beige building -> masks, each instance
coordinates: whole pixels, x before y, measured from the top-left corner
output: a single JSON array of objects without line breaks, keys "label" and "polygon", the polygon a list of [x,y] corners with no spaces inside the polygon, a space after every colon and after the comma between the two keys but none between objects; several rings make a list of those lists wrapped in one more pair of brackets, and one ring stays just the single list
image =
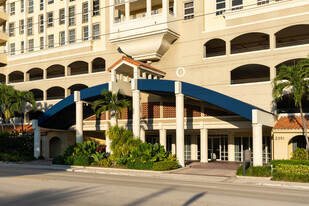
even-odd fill
[{"label": "beige building", "polygon": [[[20,90],[29,90],[34,93],[41,112],[33,112],[27,106],[24,111],[25,121],[30,122],[44,112],[36,130],[38,135],[40,127],[48,132],[41,133],[41,153],[46,157],[53,157],[63,152],[67,146],[83,139],[97,139],[109,145],[109,141],[104,132],[113,121],[107,112],[98,121],[85,103],[98,98],[96,88],[103,88],[115,91],[121,88],[133,100],[133,111],[125,111],[124,118],[119,120],[119,124],[133,130],[135,135],[145,141],[162,143],[171,152],[177,154],[182,166],[186,160],[213,161],[242,161],[243,151],[250,148],[253,152],[253,161],[255,165],[266,163],[272,158],[281,159],[289,158],[297,145],[297,141],[292,138],[302,133],[273,128],[280,117],[276,114],[295,112],[293,105],[283,101],[276,105],[273,101],[271,80],[275,77],[277,68],[282,64],[294,64],[298,59],[306,58],[309,52],[309,1],[299,0],[147,0],[128,1],[124,0],[9,0],[0,1],[0,23],[4,29],[0,36],[0,44],[3,52],[0,56],[0,83],[10,85]],[[73,101],[74,91],[81,91],[79,97],[77,92]]]}]

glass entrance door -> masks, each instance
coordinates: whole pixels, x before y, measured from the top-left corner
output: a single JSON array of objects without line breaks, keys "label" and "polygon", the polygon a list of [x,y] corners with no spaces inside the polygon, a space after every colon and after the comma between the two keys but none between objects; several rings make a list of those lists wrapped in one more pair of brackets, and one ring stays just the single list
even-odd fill
[{"label": "glass entrance door", "polygon": [[221,154],[220,150],[221,140],[220,138],[208,138],[208,159],[212,161],[216,161],[221,160],[220,154]]}]

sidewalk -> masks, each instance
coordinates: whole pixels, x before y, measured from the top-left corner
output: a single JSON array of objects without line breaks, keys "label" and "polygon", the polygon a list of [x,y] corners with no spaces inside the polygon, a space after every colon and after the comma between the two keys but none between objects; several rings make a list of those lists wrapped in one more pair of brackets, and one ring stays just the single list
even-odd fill
[{"label": "sidewalk", "polygon": [[287,189],[300,190],[304,190],[309,191],[309,183],[284,182],[280,181],[271,181],[270,178],[252,177],[233,177],[211,176],[195,174],[177,174],[177,172],[182,171],[189,169],[188,167],[176,170],[170,171],[163,171],[165,172],[157,171],[136,170],[124,169],[110,168],[90,167],[70,166],[64,165],[41,165],[13,163],[0,162],[0,167],[9,167],[31,169],[47,170],[56,171],[62,171],[84,173],[90,173],[112,175],[130,176],[150,178],[157,178],[173,180],[191,181],[195,181],[201,183],[207,183],[230,184],[252,185],[260,186],[275,187],[279,187]]}]

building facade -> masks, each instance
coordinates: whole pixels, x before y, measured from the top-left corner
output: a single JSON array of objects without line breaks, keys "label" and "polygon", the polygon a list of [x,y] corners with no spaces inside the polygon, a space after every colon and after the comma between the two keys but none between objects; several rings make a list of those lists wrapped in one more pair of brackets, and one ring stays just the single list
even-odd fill
[{"label": "building facade", "polygon": [[[281,159],[289,158],[298,142],[293,138],[303,133],[297,127],[295,132],[287,127],[279,127],[280,119],[290,115],[278,115],[282,113],[296,113],[287,102],[274,103],[272,96],[272,86],[271,82],[281,64],[293,64],[300,59],[307,58],[309,51],[309,2],[301,0],[206,0],[202,1],[150,0],[127,1],[123,0],[62,0],[8,0],[1,2],[0,23],[4,32],[0,34],[0,44],[3,52],[0,56],[0,83],[10,85],[20,90],[29,90],[34,93],[40,112],[33,112],[29,106],[24,109],[25,121],[29,123],[43,113],[69,98],[74,92],[104,84],[109,83],[108,89],[115,91],[120,88],[133,99],[133,111],[124,111],[124,118],[119,120],[119,124],[133,130],[136,136],[148,142],[159,142],[182,160],[198,160],[205,162],[212,160],[223,161],[242,161],[243,151],[247,149],[253,150],[253,161],[258,165],[266,163],[272,158]],[[74,122],[65,128],[53,128],[54,122],[38,124],[45,130],[41,135],[41,153],[46,157],[53,157],[63,152],[65,148],[76,141],[77,117],[76,113],[67,113],[74,116]],[[81,121],[83,138],[99,140],[108,145],[104,132],[111,123],[109,113],[103,114],[99,120],[86,112]],[[174,81],[173,93],[165,88],[158,88],[165,80]],[[191,83],[201,95],[187,89]],[[147,89],[143,84],[152,85]],[[83,103],[84,111],[87,106]]]}]

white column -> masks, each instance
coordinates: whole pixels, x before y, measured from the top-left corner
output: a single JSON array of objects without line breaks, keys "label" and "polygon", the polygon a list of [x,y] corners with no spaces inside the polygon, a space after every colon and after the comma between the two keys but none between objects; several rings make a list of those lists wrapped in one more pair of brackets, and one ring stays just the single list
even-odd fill
[{"label": "white column", "polygon": [[146,139],[145,131],[142,127],[141,129],[140,132],[140,138],[144,143]]},{"label": "white column", "polygon": [[130,20],[130,1],[125,1],[125,20],[128,21]]},{"label": "white column", "polygon": [[107,131],[106,132],[106,153],[111,153],[111,149],[110,146],[111,142],[108,136]]},{"label": "white column", "polygon": [[168,14],[169,12],[169,0],[162,0],[162,13],[164,14]]},{"label": "white column", "polygon": [[147,0],[146,4],[146,8],[147,16],[150,17],[151,16],[152,4],[151,0]]},{"label": "white column", "polygon": [[[64,0],[64,5],[65,9],[64,7],[65,15],[65,45],[69,44],[69,39],[68,24],[68,0]],[[46,8],[46,5],[45,6]]]},{"label": "white column", "polygon": [[193,135],[191,135],[191,160],[198,160],[198,150],[197,135],[195,134]]},{"label": "white column", "polygon": [[177,1],[178,2],[177,0],[174,0],[174,10],[173,8],[174,12],[173,10],[175,17],[177,17],[178,9]]},{"label": "white column", "polygon": [[[113,25],[114,24],[115,14],[115,8],[114,3],[115,1],[114,0],[110,0],[110,25]],[[89,7],[88,7],[90,11],[90,4],[88,2],[89,6]],[[91,0],[89,0],[87,1],[91,3]]]},{"label": "white column", "polygon": [[41,141],[40,133],[41,135],[40,131],[40,127],[38,125],[38,120],[34,120],[32,121],[32,125],[34,132],[34,157],[37,158],[40,156],[40,139]]},{"label": "white column", "polygon": [[234,136],[233,134],[229,134],[228,137],[228,161],[235,161],[235,149]]},{"label": "white column", "polygon": [[133,134],[135,138],[140,138],[140,91],[136,89],[132,91],[133,110]]},{"label": "white column", "polygon": [[74,91],[74,100],[76,104],[76,142],[83,142],[83,102],[80,101],[80,92],[78,91]]},{"label": "white column", "polygon": [[[92,0],[88,0],[88,30],[89,40],[92,40],[92,18],[93,6],[92,2],[93,2]],[[113,5],[111,8],[112,9],[114,9]]]},{"label": "white column", "polygon": [[204,128],[202,129],[200,129],[200,140],[201,142],[200,141],[201,157],[201,162],[208,162],[208,130]]},{"label": "white column", "polygon": [[263,165],[262,150],[262,124],[256,123],[254,124],[252,124],[253,130],[253,166],[261,166]]},{"label": "white column", "polygon": [[165,147],[164,148],[166,151],[166,132],[167,134],[166,129],[160,129],[159,132],[160,144]]},{"label": "white column", "polygon": [[184,96],[181,92],[181,83],[179,82],[175,82],[175,86],[176,102],[176,155],[179,161],[179,164],[183,167],[185,166],[184,155]]}]

